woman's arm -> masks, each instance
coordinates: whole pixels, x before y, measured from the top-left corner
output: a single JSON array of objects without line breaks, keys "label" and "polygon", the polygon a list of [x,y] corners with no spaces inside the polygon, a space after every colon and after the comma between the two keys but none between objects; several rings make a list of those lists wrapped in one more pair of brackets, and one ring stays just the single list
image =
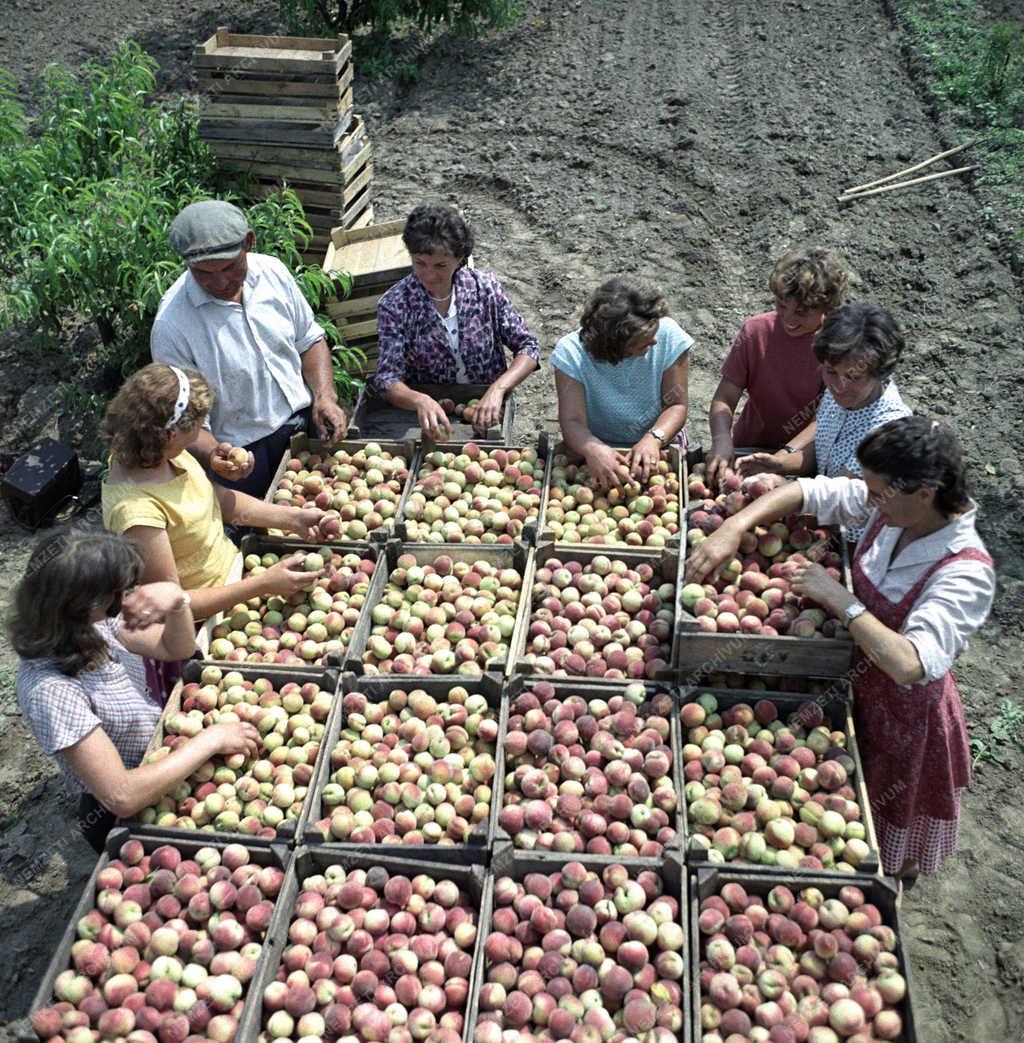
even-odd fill
[{"label": "woman's arm", "polygon": [[122,615],[125,624],[117,638],[125,648],[139,655],[162,661],[177,661],[187,659],[195,649],[195,625],[190,606],[180,586],[172,582],[160,582],[140,586],[123,598]]},{"label": "woman's arm", "polygon": [[720,381],[714,395],[709,411],[709,423],[711,435],[711,447],[706,459],[707,479],[708,486],[715,490],[725,470],[734,460],[734,448],[732,432],[735,411],[744,389],[723,377]]},{"label": "woman's arm", "polygon": [[584,385],[556,368],[555,377],[560,425],[564,442],[573,451],[584,458],[595,480],[601,488],[621,485],[628,476],[626,455],[614,450],[591,433],[587,424],[586,394]]},{"label": "woman's arm", "polygon": [[387,401],[398,408],[415,412],[419,424],[424,435],[434,441],[448,441],[451,436],[451,423],[447,415],[436,400],[426,394],[415,391],[402,381],[398,379],[385,390],[384,396]]},{"label": "woman's arm", "polygon": [[736,556],[742,534],[757,525],[767,524],[802,510],[804,502],[803,492],[798,481],[784,484],[749,503],[737,513],[725,519],[722,525],[692,550],[686,562],[685,573],[686,582],[700,582],[708,575]]},{"label": "woman's arm", "polygon": [[[262,594],[277,594],[288,596],[311,584],[321,574],[296,571],[292,568],[299,559],[299,555],[290,555],[260,574],[249,576],[236,582],[213,588],[196,588],[189,591],[192,602],[192,615],[199,621]],[[177,567],[171,546],[165,530],[147,526],[133,526],[124,533],[137,545],[143,560],[141,581],[145,583],[164,582],[179,583]]]},{"label": "woman's arm", "polygon": [[[850,635],[867,658],[899,685],[913,685],[924,678],[924,670],[915,645],[904,635],[886,626],[871,613],[866,611],[849,623],[848,627]],[[796,567],[791,578],[792,590],[813,600],[841,619],[849,606],[857,602],[857,598],[839,582],[832,578],[824,568],[815,563]]]},{"label": "woman's arm", "polygon": [[660,441],[648,432],[638,440],[630,452],[628,457],[630,473],[641,481],[646,481],[657,466],[663,446],[673,439],[686,423],[688,411],[688,387],[689,351],[682,353],[666,370],[661,379],[661,398],[663,409],[652,426],[664,431],[664,440]]},{"label": "woman's arm", "polygon": [[265,502],[250,495],[219,485],[213,485],[213,491],[219,502],[223,520],[228,523],[253,527],[275,528],[294,533],[305,539],[316,538],[316,527],[324,513],[316,507],[299,509]]},{"label": "woman's arm", "polygon": [[121,818],[128,818],[158,801],[176,785],[216,755],[242,754],[248,757],[256,757],[259,752],[259,734],[253,724],[234,722],[209,727],[162,759],[131,769],[126,768],[116,748],[102,727],[97,727],[87,736],[74,745],[61,751],[71,768],[90,793],[111,813]]},{"label": "woman's arm", "polygon": [[474,417],[474,427],[485,430],[500,423],[501,409],[507,394],[529,376],[540,365],[530,354],[520,354],[515,357],[507,370],[494,381],[481,398]]},{"label": "woman's arm", "polygon": [[815,438],[817,423],[816,419],[789,441],[787,445],[795,450],[792,454],[780,450],[773,453],[762,452],[750,454],[737,460],[737,470],[741,476],[747,477],[760,473],[770,473],[785,476],[813,476],[816,472]]}]

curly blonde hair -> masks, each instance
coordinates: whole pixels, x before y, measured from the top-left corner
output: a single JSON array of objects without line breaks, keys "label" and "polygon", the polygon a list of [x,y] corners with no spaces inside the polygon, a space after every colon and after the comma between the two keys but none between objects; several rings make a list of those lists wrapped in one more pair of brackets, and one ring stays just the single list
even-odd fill
[{"label": "curly blonde hair", "polygon": [[[108,444],[112,454],[123,466],[134,468],[156,468],[164,458],[168,431],[167,424],[173,416],[179,388],[177,376],[169,365],[154,363],[144,367],[131,376],[120,389],[108,406],[101,428],[101,435]],[[188,432],[202,424],[213,405],[213,393],[202,375],[192,369],[183,369],[190,386],[189,401],[181,417],[172,430]]]},{"label": "curly blonde hair", "polygon": [[769,277],[769,285],[772,292],[777,298],[791,298],[804,308],[820,308],[830,312],[841,304],[845,293],[847,278],[840,259],[831,251],[822,247],[811,247],[800,251],[788,250],[779,257]]}]

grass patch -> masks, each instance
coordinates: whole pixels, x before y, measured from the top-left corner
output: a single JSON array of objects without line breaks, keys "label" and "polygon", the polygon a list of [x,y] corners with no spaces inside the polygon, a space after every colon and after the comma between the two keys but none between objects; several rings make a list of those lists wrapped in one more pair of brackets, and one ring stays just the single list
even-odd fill
[{"label": "grass patch", "polygon": [[1017,238],[1024,234],[1024,21],[991,21],[983,5],[972,0],[895,0],[893,11],[910,37],[910,48],[928,90],[953,121],[961,141],[977,141],[970,154],[973,161],[982,166],[977,182],[998,189],[1007,220],[1018,230]]},{"label": "grass patch", "polygon": [[1011,700],[1006,698],[998,704],[995,716],[989,723],[987,733],[982,737],[971,739],[970,744],[975,768],[986,762],[991,762],[1003,767],[1007,762],[1007,756],[1015,746],[1019,750],[1024,750],[1024,708]]}]

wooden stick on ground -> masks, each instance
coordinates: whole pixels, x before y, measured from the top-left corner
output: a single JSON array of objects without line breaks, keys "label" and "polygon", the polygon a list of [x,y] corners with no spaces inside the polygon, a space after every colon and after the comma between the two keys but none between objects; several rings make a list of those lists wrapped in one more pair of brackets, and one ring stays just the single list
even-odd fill
[{"label": "wooden stick on ground", "polygon": [[956,154],[970,147],[975,142],[969,142],[937,154],[914,165],[886,176],[864,184],[846,189],[842,192],[842,196],[857,194],[885,183],[892,181],[921,169],[949,156]]},{"label": "wooden stick on ground", "polygon": [[975,169],[977,165],[969,165],[928,175],[895,184],[884,186],[853,194],[846,194],[836,197],[839,203],[850,202],[886,192],[897,190],[962,173]]}]

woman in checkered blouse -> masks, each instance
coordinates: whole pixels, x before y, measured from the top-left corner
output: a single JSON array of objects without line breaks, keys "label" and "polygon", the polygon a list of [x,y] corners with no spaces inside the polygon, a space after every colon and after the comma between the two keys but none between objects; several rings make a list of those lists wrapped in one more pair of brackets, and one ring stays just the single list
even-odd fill
[{"label": "woman in checkered blouse", "polygon": [[15,595],[10,637],[21,659],[17,682],[17,695],[22,715],[44,752],[55,758],[61,773],[80,794],[79,819],[83,835],[99,851],[115,817],[128,818],[156,801],[216,754],[257,754],[259,735],[252,725],[239,723],[218,725],[207,729],[162,760],[140,764],[162,710],[150,696],[140,655],[166,661],[186,658],[194,649],[194,625],[188,597],[177,584],[162,582],[136,587],[142,561],[129,539],[106,532],[72,530],[47,537],[36,549]]}]

